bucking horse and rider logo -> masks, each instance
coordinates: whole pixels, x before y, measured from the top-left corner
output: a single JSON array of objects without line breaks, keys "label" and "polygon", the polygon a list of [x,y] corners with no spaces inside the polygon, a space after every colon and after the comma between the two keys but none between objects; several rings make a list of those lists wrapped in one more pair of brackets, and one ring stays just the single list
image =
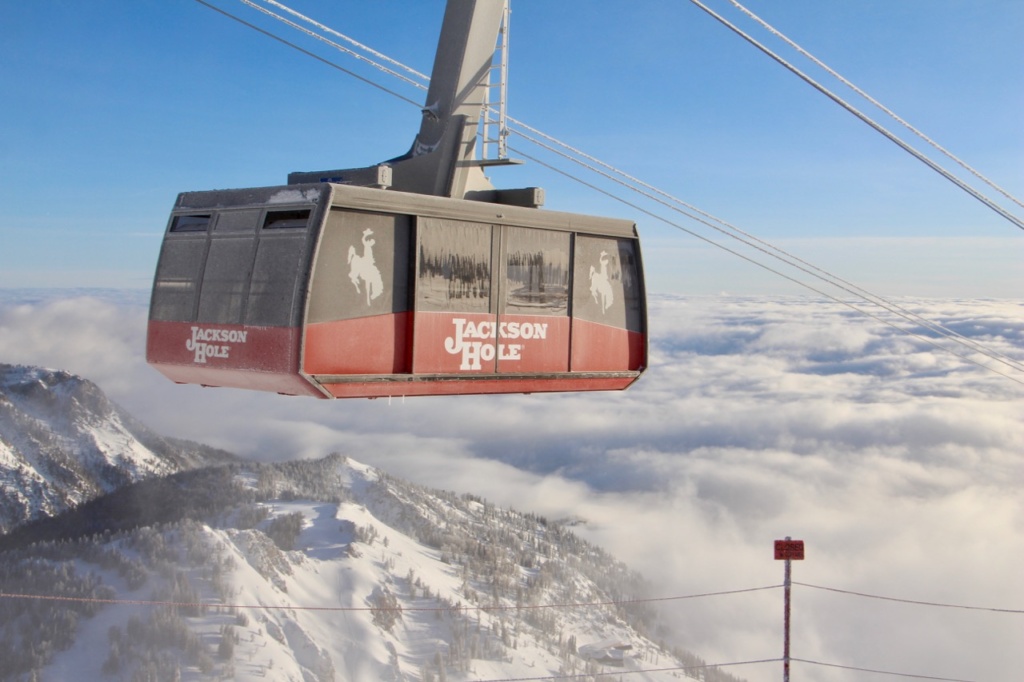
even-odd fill
[{"label": "bucking horse and rider logo", "polygon": [[600,269],[596,268],[592,265],[589,270],[590,290],[591,294],[595,301],[601,308],[602,315],[610,308],[614,301],[613,288],[610,276],[608,272],[609,256],[606,251],[602,251],[599,259]]},{"label": "bucking horse and rider logo", "polygon": [[373,248],[376,242],[372,237],[373,230],[368,228],[363,233],[362,239],[363,251],[361,255],[357,253],[356,245],[349,246],[347,261],[349,265],[349,272],[348,276],[355,288],[357,293],[363,293],[364,287],[367,307],[383,293],[383,283],[382,276],[375,264]]}]

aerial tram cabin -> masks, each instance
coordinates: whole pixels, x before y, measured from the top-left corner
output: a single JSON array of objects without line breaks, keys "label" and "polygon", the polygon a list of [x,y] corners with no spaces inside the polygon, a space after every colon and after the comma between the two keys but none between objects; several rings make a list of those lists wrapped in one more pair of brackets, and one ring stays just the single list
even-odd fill
[{"label": "aerial tram cabin", "polygon": [[164,242],[152,298],[147,354],[149,361],[173,381],[330,397],[599,390],[625,388],[638,377],[645,363],[644,301],[636,232],[632,222],[325,183],[255,189],[184,193],[178,198]]},{"label": "aerial tram cabin", "polygon": [[605,390],[624,389],[639,377],[648,362],[645,296],[638,233],[631,221],[541,210],[543,192],[537,188],[496,190],[483,175],[482,163],[473,158],[486,73],[503,14],[503,0],[452,0],[448,4],[421,129],[408,155],[368,168],[290,174],[287,186],[180,193],[168,221],[153,286],[147,340],[147,361],[172,381],[330,398]]}]

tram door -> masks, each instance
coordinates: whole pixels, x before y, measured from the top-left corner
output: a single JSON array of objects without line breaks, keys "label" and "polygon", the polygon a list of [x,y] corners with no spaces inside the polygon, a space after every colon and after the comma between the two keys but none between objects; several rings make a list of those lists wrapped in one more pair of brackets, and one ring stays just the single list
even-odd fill
[{"label": "tram door", "polygon": [[417,225],[415,305],[415,337],[413,343],[413,371],[417,374],[461,374],[470,373],[493,374],[497,366],[497,318],[493,264],[498,253],[500,232],[494,225],[454,220],[421,217]]},{"label": "tram door", "polygon": [[413,367],[416,374],[547,374],[569,372],[569,315],[568,298],[571,234],[563,232],[501,226],[451,220],[422,218],[417,233],[416,305]]},{"label": "tram door", "polygon": [[514,227],[507,227],[503,234],[501,270],[498,278],[500,293],[499,311],[498,368],[499,373],[564,373],[570,370],[570,299],[572,235],[568,232]]}]

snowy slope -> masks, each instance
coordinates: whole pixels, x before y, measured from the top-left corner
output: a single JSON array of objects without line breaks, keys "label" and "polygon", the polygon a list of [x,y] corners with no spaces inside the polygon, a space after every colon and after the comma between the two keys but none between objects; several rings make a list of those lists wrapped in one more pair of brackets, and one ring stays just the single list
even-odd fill
[{"label": "snowy slope", "polygon": [[[27,561],[39,572],[74,569],[75,575],[61,580],[75,594],[105,599],[159,601],[165,604],[106,603],[93,614],[79,614],[68,646],[43,659],[19,663],[40,671],[43,679],[208,679],[228,676],[238,680],[488,680],[547,677],[562,674],[631,671],[630,680],[667,680],[685,677],[680,660],[643,634],[657,627],[657,616],[643,604],[610,606],[607,602],[642,597],[644,581],[597,547],[582,541],[562,526],[533,515],[497,508],[480,499],[423,489],[338,455],[321,460],[273,465],[232,465],[236,488],[218,511],[170,526],[148,528],[77,543],[53,543],[0,554],[0,579],[29,595],[45,588],[14,577]],[[0,602],[0,648],[9,646],[12,667],[27,641],[59,640],[62,634],[18,629],[30,608],[72,608],[74,603]],[[710,668],[699,672],[704,680],[733,680]],[[47,618],[53,623],[69,620],[56,611]]]},{"label": "snowy slope", "polygon": [[29,367],[0,364],[0,532],[33,518],[52,515],[123,485],[155,475],[164,475],[225,459],[227,455],[197,445],[174,441],[157,436],[107,399],[95,384],[66,372]]}]

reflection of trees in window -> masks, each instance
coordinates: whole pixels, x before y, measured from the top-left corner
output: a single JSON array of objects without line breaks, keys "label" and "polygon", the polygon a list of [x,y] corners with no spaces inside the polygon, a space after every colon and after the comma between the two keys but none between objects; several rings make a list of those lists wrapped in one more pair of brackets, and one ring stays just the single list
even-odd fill
[{"label": "reflection of trees in window", "polygon": [[552,314],[564,314],[567,310],[570,273],[569,268],[569,250],[570,238],[568,234],[542,230],[522,228],[509,228],[505,273],[505,300],[509,309],[518,312]]},{"label": "reflection of trees in window", "polygon": [[420,236],[417,294],[422,309],[472,311],[487,311],[490,305],[491,285],[491,251],[492,231],[490,226],[450,221],[426,222]]},{"label": "reflection of trees in window", "polygon": [[490,295],[490,263],[470,255],[448,252],[431,253],[425,245],[421,245],[420,254],[420,279],[439,278],[445,280],[447,287],[447,296],[448,300],[469,299],[488,299]]},{"label": "reflection of trees in window", "polygon": [[507,303],[516,306],[561,310],[565,309],[568,295],[568,270],[564,255],[559,253],[552,254],[541,251],[530,252],[516,251],[508,254],[506,275],[508,288]]}]

